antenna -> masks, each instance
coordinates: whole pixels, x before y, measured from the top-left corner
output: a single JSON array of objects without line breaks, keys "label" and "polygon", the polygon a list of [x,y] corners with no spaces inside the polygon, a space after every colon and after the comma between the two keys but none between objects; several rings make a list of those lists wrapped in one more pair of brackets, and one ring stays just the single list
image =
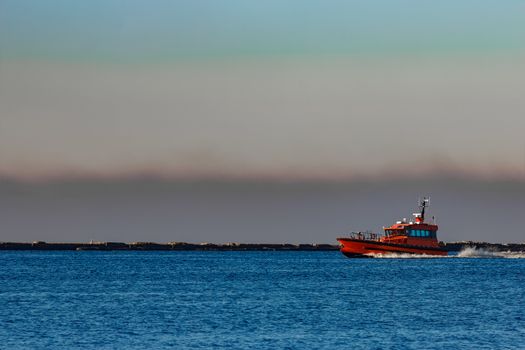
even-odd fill
[{"label": "antenna", "polygon": [[430,206],[429,205],[430,201],[430,197],[423,197],[423,200],[419,199],[418,201],[418,205],[421,211],[420,212],[420,216],[421,222],[424,222],[425,214],[425,209]]}]

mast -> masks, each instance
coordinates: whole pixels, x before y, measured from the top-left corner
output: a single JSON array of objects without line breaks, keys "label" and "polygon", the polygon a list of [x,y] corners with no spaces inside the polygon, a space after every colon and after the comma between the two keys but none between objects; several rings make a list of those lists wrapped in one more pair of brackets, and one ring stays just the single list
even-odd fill
[{"label": "mast", "polygon": [[429,205],[429,197],[423,197],[423,200],[419,199],[418,201],[418,205],[420,209],[421,210],[417,213],[413,213],[414,217],[415,217],[415,221],[417,224],[424,223],[425,214],[425,210]]},{"label": "mast", "polygon": [[423,199],[419,204],[420,210],[421,208],[420,215],[421,221],[424,222],[425,212],[425,207],[426,209],[428,202],[429,204],[429,198],[425,197],[423,197]]}]

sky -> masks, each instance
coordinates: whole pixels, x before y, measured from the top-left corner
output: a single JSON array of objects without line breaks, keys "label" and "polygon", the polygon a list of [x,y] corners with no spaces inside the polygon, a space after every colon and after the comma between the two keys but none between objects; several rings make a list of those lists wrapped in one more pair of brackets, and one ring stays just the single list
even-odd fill
[{"label": "sky", "polygon": [[[289,199],[280,210],[293,216],[298,183],[309,205],[328,199],[326,206],[339,212],[356,208],[356,184],[371,180],[364,193],[375,199],[377,187],[386,190],[377,209],[386,214],[392,204],[385,184],[395,185],[418,181],[421,192],[452,193],[461,188],[467,207],[481,207],[488,218],[494,208],[481,205],[476,191],[457,186],[457,182],[481,184],[477,188],[487,188],[484,199],[500,204],[499,208],[524,208],[514,197],[524,199],[525,165],[525,4],[521,1],[334,1],[260,1],[242,0],[220,1],[68,1],[4,0],[0,2],[0,180],[0,208],[6,208],[0,219],[12,223],[2,239],[101,239],[138,240],[145,230],[114,223],[110,231],[102,213],[89,215],[86,196],[98,204],[118,206],[126,201],[119,183],[148,183],[149,195],[125,185],[126,193],[142,203],[143,195],[165,204],[155,240],[202,239],[219,242],[229,238],[247,241],[262,241],[261,232],[224,224],[235,216],[235,185],[246,187],[245,200],[255,206],[266,204],[257,184]],[[205,235],[208,226],[182,225],[174,236],[166,232],[174,225],[170,206],[177,204],[178,192],[190,182],[192,191],[184,192],[188,202],[203,200],[199,188],[215,185],[205,197],[232,209],[222,216],[220,235]],[[313,223],[286,227],[274,219],[266,231],[272,240],[329,240],[332,232],[346,217],[325,215],[317,223],[338,222],[324,232],[321,224],[305,237],[300,235]],[[72,235],[71,230],[55,235],[59,227],[86,224],[87,217],[97,233]],[[507,220],[508,230],[501,239],[518,241],[524,232],[519,223]],[[81,213],[67,226],[62,215],[66,201]],[[470,230],[456,233],[449,238],[490,238],[488,229],[480,234]],[[328,200],[336,183],[351,202]],[[80,193],[72,205],[62,190],[73,183]],[[189,211],[211,225],[215,215],[198,209]],[[367,215],[347,218],[362,227],[375,218]],[[167,187],[173,198],[164,202],[154,186]],[[260,222],[264,217],[255,208],[250,222]],[[54,210],[42,218],[38,203]],[[449,207],[453,196],[444,196],[441,205]],[[134,226],[147,228],[147,218]],[[22,205],[14,213],[10,202]],[[86,194],[84,188],[93,188],[93,194]],[[148,213],[148,204],[138,207]]]}]

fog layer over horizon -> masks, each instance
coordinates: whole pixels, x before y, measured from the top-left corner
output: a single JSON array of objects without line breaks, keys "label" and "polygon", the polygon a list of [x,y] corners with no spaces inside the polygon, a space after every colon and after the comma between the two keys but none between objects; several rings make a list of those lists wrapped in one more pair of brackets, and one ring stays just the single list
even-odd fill
[{"label": "fog layer over horizon", "polygon": [[443,172],[485,177],[525,179],[525,142],[522,136],[525,126],[524,79],[525,65],[522,56],[467,57],[430,58],[391,57],[370,60],[353,57],[215,62],[192,62],[155,66],[133,65],[129,66],[16,62],[0,62],[0,175],[38,179],[73,174],[89,176],[110,176],[140,173],[150,173],[172,177],[216,177],[341,179],[378,174],[410,176]]}]

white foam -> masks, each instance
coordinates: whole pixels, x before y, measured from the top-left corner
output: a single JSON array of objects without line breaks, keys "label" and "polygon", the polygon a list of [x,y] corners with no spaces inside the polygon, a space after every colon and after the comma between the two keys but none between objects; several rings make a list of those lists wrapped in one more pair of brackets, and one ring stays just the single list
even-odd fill
[{"label": "white foam", "polygon": [[433,258],[431,259],[440,258],[446,258],[451,256],[430,255],[426,254],[420,254],[398,253],[389,253],[387,254],[366,254],[366,255],[374,258],[389,259],[424,259]]},{"label": "white foam", "polygon": [[468,247],[461,250],[458,254],[442,256],[437,255],[415,254],[402,253],[380,254],[366,254],[369,256],[374,258],[389,259],[417,259],[456,258],[499,258],[520,259],[525,258],[525,252],[497,251],[492,251],[484,249],[479,249]]},{"label": "white foam", "polygon": [[525,252],[498,251],[494,251],[483,249],[479,249],[468,247],[460,251],[455,257],[462,258],[525,258]]}]

